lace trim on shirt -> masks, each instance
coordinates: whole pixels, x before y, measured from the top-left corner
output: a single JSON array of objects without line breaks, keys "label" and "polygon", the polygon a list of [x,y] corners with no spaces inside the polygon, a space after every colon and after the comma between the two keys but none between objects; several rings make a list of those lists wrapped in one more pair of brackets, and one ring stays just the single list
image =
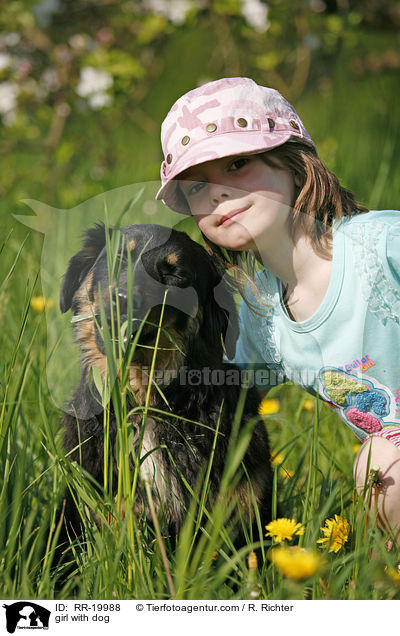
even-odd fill
[{"label": "lace trim on shirt", "polygon": [[258,273],[255,279],[258,292],[263,302],[262,306],[254,297],[253,294],[248,294],[252,297],[249,298],[251,304],[255,303],[257,307],[256,310],[250,309],[248,313],[253,334],[257,334],[257,338],[261,337],[262,345],[262,354],[266,361],[270,361],[276,364],[281,363],[282,358],[280,353],[279,340],[279,334],[276,330],[273,318],[276,314],[279,306],[279,293],[273,289],[273,281],[270,274],[264,271]]},{"label": "lace trim on shirt", "polygon": [[382,223],[375,223],[370,225],[359,225],[353,228],[352,235],[354,249],[353,254],[355,268],[360,278],[363,296],[366,301],[371,312],[375,313],[378,319],[385,325],[388,319],[400,323],[400,294],[387,274],[382,257],[379,253],[376,246],[383,233],[387,232],[387,225]]}]

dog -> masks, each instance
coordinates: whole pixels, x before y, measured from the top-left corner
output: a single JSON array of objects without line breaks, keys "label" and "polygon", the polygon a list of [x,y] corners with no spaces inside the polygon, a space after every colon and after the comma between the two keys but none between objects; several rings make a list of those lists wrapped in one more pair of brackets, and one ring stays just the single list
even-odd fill
[{"label": "dog", "polygon": [[[148,394],[148,415],[143,425],[143,410],[128,418],[135,432],[133,444],[135,452],[139,449],[141,465],[135,512],[146,516],[151,522],[151,512],[141,488],[145,479],[150,485],[155,508],[166,524],[164,531],[176,536],[182,526],[192,501],[192,495],[213,454],[209,480],[209,489],[212,501],[217,497],[224,469],[241,389],[240,383],[231,379],[241,377],[239,368],[225,361],[224,348],[228,358],[232,358],[238,336],[238,319],[233,294],[224,277],[225,272],[216,259],[184,233],[164,226],[147,224],[126,226],[120,230],[114,275],[110,275],[107,257],[115,232],[99,224],[85,232],[82,249],[71,258],[63,280],[60,298],[61,312],[72,310],[75,336],[81,355],[81,378],[64,416],[65,451],[92,476],[100,489],[103,482],[104,451],[103,406],[91,377],[91,368],[96,367],[105,377],[107,365],[107,347],[103,328],[115,336],[108,340],[128,348],[136,337],[136,344],[129,366],[128,414],[133,407],[144,406]],[[236,473],[232,499],[242,511],[242,518],[251,523],[252,501],[256,500],[263,525],[271,519],[272,477],[269,442],[264,422],[258,414],[260,399],[256,388],[249,387],[246,394],[239,430],[253,422],[251,438]],[[109,462],[112,467],[112,488],[114,495],[118,486],[117,425],[113,404],[110,400]],[[65,522],[70,534],[79,535],[81,520],[71,496],[67,496],[64,509]],[[149,377],[157,334],[158,346],[154,375],[158,377],[149,388]],[[122,336],[121,323],[131,324]],[[115,324],[116,313],[120,324]]]}]

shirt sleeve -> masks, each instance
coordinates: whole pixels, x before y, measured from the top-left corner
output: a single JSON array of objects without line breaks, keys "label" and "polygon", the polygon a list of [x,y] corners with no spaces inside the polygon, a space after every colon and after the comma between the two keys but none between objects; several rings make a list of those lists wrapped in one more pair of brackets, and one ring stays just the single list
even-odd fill
[{"label": "shirt sleeve", "polygon": [[352,240],[351,248],[353,253],[355,270],[359,276],[363,296],[368,305],[370,312],[385,325],[389,319],[399,323],[400,311],[400,211],[386,210],[384,211],[372,211],[355,217],[354,222],[349,224],[349,234]]},{"label": "shirt sleeve", "polygon": [[273,387],[286,381],[286,379],[277,365],[267,363],[260,350],[259,344],[262,340],[254,329],[254,323],[251,321],[249,313],[251,310],[246,303],[242,299],[239,320],[239,337],[236,346],[235,355],[232,362],[242,369],[247,371],[248,376],[252,384],[260,391],[264,391]]}]

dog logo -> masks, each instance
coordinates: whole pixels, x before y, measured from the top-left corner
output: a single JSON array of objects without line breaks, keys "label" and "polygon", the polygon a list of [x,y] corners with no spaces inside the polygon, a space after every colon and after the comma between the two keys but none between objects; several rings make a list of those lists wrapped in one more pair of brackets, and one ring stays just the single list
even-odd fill
[{"label": "dog logo", "polygon": [[7,632],[13,634],[16,629],[48,629],[50,616],[51,612],[45,608],[32,602],[21,601],[9,605],[5,604],[3,606],[6,611],[6,624]]},{"label": "dog logo", "polygon": [[191,369],[188,373],[188,381],[189,385],[193,386],[194,385],[200,385],[202,381],[202,374],[201,370]]}]

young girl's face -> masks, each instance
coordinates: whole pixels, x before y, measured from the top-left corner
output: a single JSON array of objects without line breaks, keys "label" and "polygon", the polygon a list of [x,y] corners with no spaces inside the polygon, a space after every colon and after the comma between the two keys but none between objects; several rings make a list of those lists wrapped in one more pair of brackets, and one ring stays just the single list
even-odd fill
[{"label": "young girl's face", "polygon": [[191,212],[204,235],[216,244],[231,250],[245,250],[252,249],[257,251],[261,242],[265,245],[266,236],[271,244],[279,240],[281,233],[285,231],[287,218],[294,200],[294,182],[292,174],[287,169],[268,166],[258,155],[244,156],[240,155],[209,161],[188,169],[179,176],[179,185],[190,207]]}]

